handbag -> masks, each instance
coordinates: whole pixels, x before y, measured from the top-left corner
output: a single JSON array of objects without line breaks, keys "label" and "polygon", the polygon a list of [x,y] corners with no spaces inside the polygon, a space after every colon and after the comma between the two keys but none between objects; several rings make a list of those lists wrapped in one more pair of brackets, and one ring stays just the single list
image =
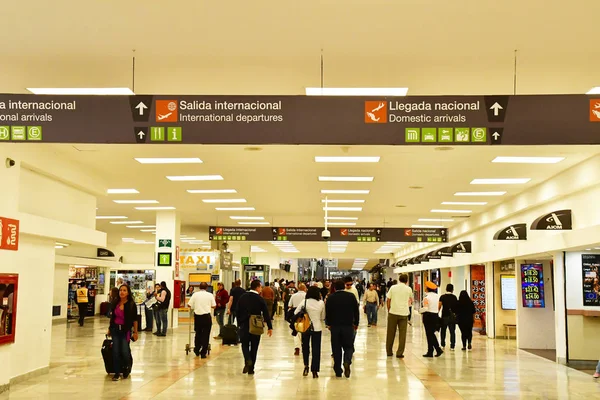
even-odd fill
[{"label": "handbag", "polygon": [[305,298],[305,302],[302,310],[296,315],[294,325],[295,330],[300,333],[305,333],[312,329],[312,322],[308,313],[306,307],[307,300]]},{"label": "handbag", "polygon": [[264,334],[264,319],[262,315],[251,315],[249,321],[249,333],[254,335],[258,335],[259,336]]}]

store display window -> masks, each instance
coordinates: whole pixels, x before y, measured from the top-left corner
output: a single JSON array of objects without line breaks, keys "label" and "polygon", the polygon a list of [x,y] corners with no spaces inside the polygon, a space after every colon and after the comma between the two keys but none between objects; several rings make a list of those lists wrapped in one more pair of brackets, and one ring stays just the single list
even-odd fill
[{"label": "store display window", "polygon": [[14,343],[17,317],[18,274],[0,274],[0,345],[10,343]]}]

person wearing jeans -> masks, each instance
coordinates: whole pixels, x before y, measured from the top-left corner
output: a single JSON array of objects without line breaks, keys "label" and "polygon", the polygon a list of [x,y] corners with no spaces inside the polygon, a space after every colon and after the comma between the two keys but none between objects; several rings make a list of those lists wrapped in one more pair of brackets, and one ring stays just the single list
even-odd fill
[{"label": "person wearing jeans", "polygon": [[453,351],[455,347],[456,339],[456,309],[459,301],[453,293],[454,287],[451,283],[446,286],[446,293],[440,297],[439,307],[442,311],[441,322],[441,330],[440,334],[441,338],[441,347],[445,349],[446,343],[447,328],[450,332],[450,349]]},{"label": "person wearing jeans", "polygon": [[129,286],[123,284],[119,290],[119,296],[111,305],[112,311],[109,330],[107,334],[111,336],[113,343],[112,348],[113,352],[114,372],[113,382],[121,379],[121,372],[123,375],[123,379],[126,379],[131,371],[131,359],[130,340],[138,340],[138,327],[137,308]]},{"label": "person wearing jeans", "polygon": [[365,309],[367,316],[368,322],[368,326],[377,326],[377,313],[379,305],[379,297],[377,292],[375,289],[375,284],[371,283],[365,295]]},{"label": "person wearing jeans", "polygon": [[321,298],[321,293],[319,287],[313,286],[308,289],[304,303],[296,308],[295,315],[299,314],[302,310],[306,310],[311,321],[312,328],[302,334],[302,350],[304,365],[305,366],[303,376],[307,376],[309,371],[309,360],[312,347],[312,361],[310,365],[310,370],[313,374],[313,378],[317,378],[320,371],[321,349],[321,345],[323,325],[322,322],[325,318],[325,305]]},{"label": "person wearing jeans", "polygon": [[215,338],[216,339],[222,338],[221,331],[224,325],[224,317],[226,310],[227,305],[229,301],[229,295],[222,282],[218,282],[218,289],[215,298],[216,305],[215,312],[215,317],[220,328],[219,333]]},{"label": "person wearing jeans", "polygon": [[171,297],[171,293],[167,287],[166,282],[162,281],[160,285],[160,291],[156,294],[158,303],[157,308],[157,316],[156,320],[157,330],[154,334],[158,336],[166,336],[167,331],[168,327],[168,311],[170,303]]}]

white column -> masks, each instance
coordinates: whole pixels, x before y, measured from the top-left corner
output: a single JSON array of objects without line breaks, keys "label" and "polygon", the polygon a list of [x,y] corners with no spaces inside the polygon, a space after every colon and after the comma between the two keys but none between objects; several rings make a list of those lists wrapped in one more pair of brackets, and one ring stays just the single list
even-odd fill
[{"label": "white column", "polygon": [[[567,364],[567,347],[566,324],[565,282],[564,254],[561,252],[553,253],[554,283],[555,320],[556,355],[556,361],[561,364]],[[546,308],[552,305],[546,304]]]},{"label": "white column", "polygon": [[[156,273],[156,279],[157,283],[164,281],[171,292],[172,296],[169,312],[169,328],[176,328],[178,325],[178,313],[173,311],[174,283],[174,272],[176,247],[179,243],[180,237],[180,220],[177,211],[159,211],[156,215],[156,227],[155,250],[154,262]],[[171,255],[171,266],[159,266],[159,253],[166,253]],[[160,247],[160,240],[171,240],[171,247]]]},{"label": "white column", "polygon": [[489,262],[485,264],[485,278],[486,284],[485,283],[486,296],[486,330],[488,338],[495,338],[495,319],[494,296],[494,275],[493,262]]}]

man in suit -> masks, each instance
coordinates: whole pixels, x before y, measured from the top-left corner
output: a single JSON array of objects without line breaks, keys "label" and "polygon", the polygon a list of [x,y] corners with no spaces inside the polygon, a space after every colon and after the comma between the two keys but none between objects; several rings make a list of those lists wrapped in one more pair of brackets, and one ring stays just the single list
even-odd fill
[{"label": "man in suit", "polygon": [[358,328],[359,322],[359,306],[353,293],[345,291],[345,283],[341,280],[337,280],[334,284],[336,292],[329,296],[326,303],[326,324],[331,333],[331,342],[334,359],[334,370],[337,377],[342,377],[342,358],[343,356],[344,375],[349,379],[351,372],[350,368],[354,351],[354,344],[355,332]]},{"label": "man in suit", "polygon": [[262,315],[268,326],[267,336],[271,337],[273,328],[268,308],[266,302],[260,295],[262,288],[261,282],[258,279],[251,282],[250,290],[241,296],[237,305],[237,318],[239,327],[242,350],[245,361],[243,372],[253,376],[256,362],[258,349],[261,337],[260,335],[254,335],[249,332],[250,324],[250,317],[253,315]]}]

